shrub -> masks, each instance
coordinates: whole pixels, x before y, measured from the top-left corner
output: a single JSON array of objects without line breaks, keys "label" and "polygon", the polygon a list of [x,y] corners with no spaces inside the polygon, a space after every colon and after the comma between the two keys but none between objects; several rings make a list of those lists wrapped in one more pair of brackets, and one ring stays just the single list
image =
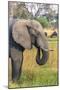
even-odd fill
[{"label": "shrub", "polygon": [[39,17],[35,19],[40,22],[40,23],[44,28],[49,26],[49,22],[47,18],[45,17]]}]

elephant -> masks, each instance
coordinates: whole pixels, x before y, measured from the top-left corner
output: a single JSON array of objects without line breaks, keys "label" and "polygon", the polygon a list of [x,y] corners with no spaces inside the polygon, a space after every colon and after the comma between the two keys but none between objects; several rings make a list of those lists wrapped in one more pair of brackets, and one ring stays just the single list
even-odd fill
[{"label": "elephant", "polygon": [[[14,81],[18,80],[21,74],[23,61],[23,53],[25,49],[32,49],[33,45],[37,48],[36,63],[39,65],[43,65],[47,62],[49,55],[48,42],[47,38],[44,33],[43,31],[43,27],[42,26],[38,21],[34,20],[26,19],[28,20],[24,19],[17,19],[19,20],[14,20],[10,22],[9,23],[9,57],[11,57],[12,65],[12,80]],[[42,56],[41,57],[40,52],[42,52]]]}]

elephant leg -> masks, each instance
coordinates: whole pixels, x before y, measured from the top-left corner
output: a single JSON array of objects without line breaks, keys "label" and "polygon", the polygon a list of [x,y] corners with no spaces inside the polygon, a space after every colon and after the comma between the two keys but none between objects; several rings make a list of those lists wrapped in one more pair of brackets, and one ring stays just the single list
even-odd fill
[{"label": "elephant leg", "polygon": [[[39,46],[38,49],[36,59],[37,64],[42,65],[43,65],[47,62],[49,54],[48,51],[46,51],[42,50]],[[42,56],[40,55],[41,53],[39,52],[42,52]]]},{"label": "elephant leg", "polygon": [[14,81],[18,80],[20,75],[21,75],[22,64],[23,60],[23,52],[15,48],[11,48],[11,54],[12,66],[12,80]]}]

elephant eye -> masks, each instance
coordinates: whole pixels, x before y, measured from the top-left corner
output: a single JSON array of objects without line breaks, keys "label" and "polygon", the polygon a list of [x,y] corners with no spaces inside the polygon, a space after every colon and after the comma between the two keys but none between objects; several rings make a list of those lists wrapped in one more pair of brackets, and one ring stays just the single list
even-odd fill
[{"label": "elephant eye", "polygon": [[28,30],[32,28],[30,27],[26,25],[26,26]]},{"label": "elephant eye", "polygon": [[37,33],[38,37],[40,34],[41,33]]},{"label": "elephant eye", "polygon": [[45,31],[45,36],[47,36],[47,33]]}]

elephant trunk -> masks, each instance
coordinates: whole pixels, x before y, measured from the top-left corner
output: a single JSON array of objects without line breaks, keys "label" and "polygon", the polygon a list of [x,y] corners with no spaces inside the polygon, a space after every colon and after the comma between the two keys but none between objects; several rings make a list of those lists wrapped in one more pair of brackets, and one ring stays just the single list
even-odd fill
[{"label": "elephant trunk", "polygon": [[[36,60],[37,64],[42,65],[43,65],[47,62],[49,54],[48,51],[44,51],[42,48],[41,50],[39,46],[38,49]],[[42,58],[40,54],[40,53],[42,50]]]}]

